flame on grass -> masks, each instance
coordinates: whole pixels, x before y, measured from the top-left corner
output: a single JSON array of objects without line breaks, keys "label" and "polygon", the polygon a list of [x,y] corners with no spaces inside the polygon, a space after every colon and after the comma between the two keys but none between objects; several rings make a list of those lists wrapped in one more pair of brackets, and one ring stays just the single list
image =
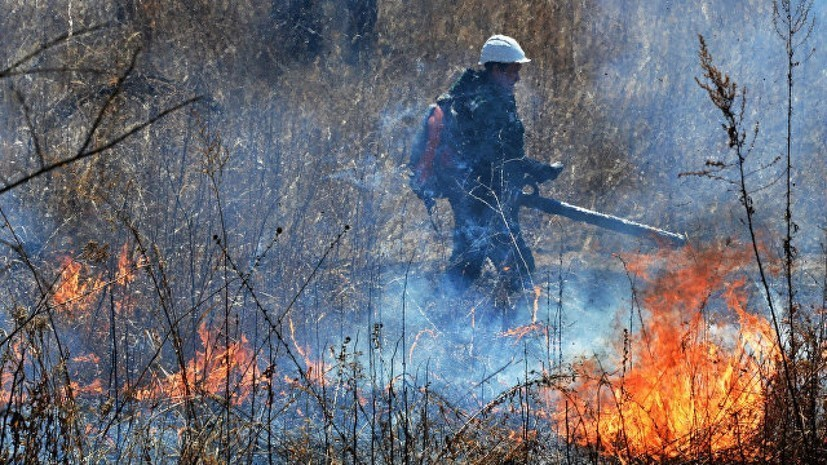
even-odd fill
[{"label": "flame on grass", "polygon": [[[66,256],[60,260],[60,271],[49,300],[58,316],[55,320],[60,324],[68,323],[74,332],[79,328],[87,329],[91,339],[109,330],[109,320],[92,317],[105,288],[115,286],[121,290],[115,303],[116,312],[130,312],[132,308],[132,298],[125,290],[136,278],[136,270],[146,265],[143,259],[134,260],[126,242],[121,248],[114,276],[100,271],[95,271],[95,267]],[[14,395],[19,399],[32,380],[30,376],[40,376],[43,368],[38,357],[44,357],[43,341],[36,338],[39,331],[47,325],[46,314],[30,315],[26,309],[21,308],[13,317],[20,324],[25,324],[26,328],[10,341],[4,350],[0,368],[2,375],[0,382],[0,404],[8,404]],[[70,384],[61,388],[70,396],[79,395],[97,395],[103,393],[105,382],[100,379],[100,358],[94,353],[69,358],[55,367],[60,372],[65,371]],[[105,262],[109,256],[107,247],[90,242],[84,249],[83,256],[93,263]],[[64,377],[54,377],[60,382]]]},{"label": "flame on grass", "polygon": [[542,288],[539,286],[534,286],[533,291],[532,312],[532,316],[531,320],[532,324],[537,323],[537,316],[539,312],[539,302],[542,295]]},{"label": "flame on grass", "polygon": [[129,253],[128,244],[124,243],[119,254],[118,265],[118,269],[116,275],[115,280],[120,286],[125,286],[135,280],[135,271],[140,268],[146,266],[146,261],[145,257],[142,257],[137,260],[132,259]]},{"label": "flame on grass", "polygon": [[78,382],[72,381],[70,383],[72,390],[75,395],[96,395],[103,394],[104,391],[103,382],[100,378],[94,378],[90,383],[86,384],[82,384]]},{"label": "flame on grass", "polygon": [[[749,441],[760,428],[765,397],[766,380],[771,377],[780,353],[767,319],[746,312],[747,280],[738,272],[751,261],[747,251],[722,248],[695,252],[687,250],[668,256],[643,256],[630,260],[629,271],[650,281],[639,295],[645,312],[642,328],[626,340],[618,352],[624,355],[611,373],[593,358],[577,364],[575,382],[552,394],[557,419],[562,422],[567,416],[574,440],[581,444],[594,446],[606,453],[622,457],[651,457],[657,459],[723,455],[735,450],[742,454],[756,454]],[[669,267],[654,278],[649,276],[655,264]]]},{"label": "flame on grass", "polygon": [[133,260],[129,252],[128,244],[124,244],[119,255],[117,269],[114,278],[110,281],[103,279],[103,273],[92,273],[89,266],[68,257],[62,258],[61,272],[52,296],[52,302],[57,309],[62,309],[69,317],[78,317],[86,314],[104,288],[113,283],[123,287],[134,281],[136,269],[145,266],[144,260]]},{"label": "flame on grass", "polygon": [[[103,393],[103,381],[99,378],[87,377],[87,381],[78,381],[75,376],[78,367],[87,364],[97,364],[100,360],[93,354],[70,358],[70,377],[62,376],[63,365],[49,369],[43,365],[43,349],[28,339],[29,335],[23,334],[8,341],[0,358],[0,408],[5,408],[10,405],[29,403],[32,396],[44,395],[43,383],[54,383],[52,395],[55,402],[68,403],[78,396],[91,396]],[[70,380],[68,386],[63,382]]]},{"label": "flame on grass", "polygon": [[501,336],[506,337],[514,338],[513,344],[517,344],[524,338],[535,334],[537,335],[548,336],[548,327],[544,323],[538,322],[534,322],[527,325],[524,325],[509,329],[500,333]]},{"label": "flame on grass", "polygon": [[76,356],[70,359],[71,364],[66,365],[68,366],[72,390],[76,395],[95,395],[104,393],[104,383],[101,378],[100,367],[101,362],[100,357],[92,353]]},{"label": "flame on grass", "polygon": [[2,358],[0,378],[0,407],[5,407],[11,403],[16,399],[25,399],[27,396],[23,389],[20,388],[21,381],[21,375],[25,376],[29,355],[26,346],[19,337],[9,341]]},{"label": "flame on grass", "polygon": [[517,344],[524,338],[535,334],[541,336],[548,337],[548,325],[538,321],[539,305],[540,299],[542,295],[542,288],[536,285],[533,289],[533,295],[531,313],[531,323],[507,329],[499,334],[502,337],[507,337],[514,338],[513,344]]},{"label": "flame on grass", "polygon": [[[296,334],[295,325],[292,318],[288,318],[288,323],[290,336],[296,351],[305,363],[305,376],[307,381],[318,386],[325,386],[327,383],[327,374],[331,372],[333,368],[329,363],[325,362],[323,357],[318,360],[314,360],[308,355],[309,349],[299,344],[296,338]],[[285,374],[285,381],[294,385],[299,381],[291,378]]]},{"label": "flame on grass", "polygon": [[101,280],[99,275],[83,277],[88,274],[88,267],[66,256],[62,262],[62,269],[58,284],[52,296],[52,300],[56,308],[64,310],[67,315],[75,317],[90,307],[101,290],[105,287],[105,282]]},{"label": "flame on grass", "polygon": [[239,341],[226,343],[218,331],[213,331],[204,323],[199,328],[198,333],[201,340],[202,350],[196,352],[195,356],[187,363],[184,372],[179,371],[154,380],[152,388],[139,391],[136,396],[139,400],[168,399],[175,401],[185,399],[188,394],[191,398],[200,397],[224,397],[228,384],[231,404],[239,405],[253,392],[256,382],[261,379],[257,366],[254,352],[243,335]]}]

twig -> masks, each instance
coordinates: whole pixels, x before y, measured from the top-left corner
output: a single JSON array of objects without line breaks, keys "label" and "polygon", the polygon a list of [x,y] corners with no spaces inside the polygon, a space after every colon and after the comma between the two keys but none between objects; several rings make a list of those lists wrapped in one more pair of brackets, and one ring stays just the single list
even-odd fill
[{"label": "twig", "polygon": [[[696,82],[707,92],[713,103],[723,113],[730,148],[735,150],[738,160],[740,200],[745,210],[747,225],[761,282],[771,317],[781,359],[784,378],[796,423],[803,433],[804,427],[787,353],[784,348],[779,321],[762,257],[759,249],[753,216],[755,212],[753,201],[746,185],[745,164],[747,155],[751,152],[752,146],[746,144],[747,136],[741,129],[745,104],[745,91],[738,92],[736,83],[714,66],[703,36],[699,36],[700,48],[699,55],[704,75],[708,83],[696,78]],[[737,114],[732,106],[740,95],[740,109]]]},{"label": "twig", "polygon": [[76,31],[68,32],[55,38],[50,41],[43,44],[33,51],[23,57],[4,70],[0,71],[0,79],[10,76],[15,69],[24,63],[30,60],[49,49],[66,42],[73,37],[78,37],[83,35],[87,35],[100,30],[111,27],[114,23],[105,23]]},{"label": "twig", "polygon": [[133,127],[109,142],[95,149],[79,153],[66,159],[53,163],[0,188],[0,195],[1,195],[34,179],[50,172],[54,170],[108,150],[134,134],[142,130],[168,115],[202,99],[202,97],[198,96],[189,99],[163,111],[154,117]]}]

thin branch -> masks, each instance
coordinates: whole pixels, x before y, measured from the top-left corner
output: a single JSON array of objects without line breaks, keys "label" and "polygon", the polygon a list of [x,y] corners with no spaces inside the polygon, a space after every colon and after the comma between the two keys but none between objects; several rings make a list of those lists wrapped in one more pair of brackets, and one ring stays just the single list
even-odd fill
[{"label": "thin branch", "polygon": [[[737,156],[739,176],[740,201],[745,210],[746,222],[761,282],[781,356],[782,372],[792,406],[794,420],[802,432],[804,427],[789,359],[789,356],[784,349],[778,314],[768,280],[766,267],[760,252],[754,220],[755,210],[752,197],[748,189],[745,165],[747,157],[751,153],[755,139],[755,135],[751,144],[747,144],[746,133],[740,130],[743,121],[746,98],[744,89],[738,95],[736,83],[732,81],[714,65],[703,36],[699,36],[700,47],[699,56],[707,83],[696,78],[696,82],[707,92],[714,105],[722,112],[725,122],[723,126],[728,135],[730,149],[734,150]],[[740,99],[740,111],[736,115],[732,106],[736,99]]]},{"label": "thin branch", "polygon": [[31,134],[30,134],[41,169],[46,165],[44,154],[37,135],[31,116],[31,110],[26,101],[22,93],[13,85],[11,87],[23,110],[25,120]]},{"label": "thin branch", "polygon": [[80,154],[86,151],[90,144],[102,121],[105,114],[109,107],[122,90],[125,82],[136,66],[138,57],[140,54],[140,49],[136,49],[133,53],[128,67],[118,78],[113,91],[107,97],[104,103],[99,110],[95,120],[89,129],[86,138],[77,153]]},{"label": "thin branch", "polygon": [[43,67],[41,68],[37,68],[22,70],[10,71],[1,76],[0,77],[4,78],[29,75],[57,73],[84,73],[102,75],[106,75],[111,74],[111,71],[95,68],[88,68],[80,67],[76,68],[70,67]]},{"label": "thin branch", "polygon": [[68,32],[45,43],[33,51],[23,57],[4,70],[0,71],[0,79],[10,76],[14,71],[17,68],[23,64],[49,49],[66,42],[71,38],[90,34],[97,31],[107,28],[112,27],[113,23],[105,23],[102,24],[72,32]]},{"label": "thin branch", "polygon": [[0,188],[0,195],[1,195],[34,179],[50,172],[58,168],[68,165],[110,149],[129,137],[151,125],[157,121],[172,113],[200,100],[202,97],[198,96],[189,99],[163,111],[154,117],[146,121],[131,128],[121,135],[106,144],[91,150],[79,153],[76,155],[60,161],[53,163]]}]

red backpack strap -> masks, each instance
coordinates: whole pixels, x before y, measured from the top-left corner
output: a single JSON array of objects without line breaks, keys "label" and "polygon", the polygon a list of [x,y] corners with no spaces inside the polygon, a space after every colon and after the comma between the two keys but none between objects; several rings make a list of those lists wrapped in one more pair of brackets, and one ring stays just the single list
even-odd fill
[{"label": "red backpack strap", "polygon": [[435,105],[427,121],[428,133],[428,138],[426,142],[426,147],[420,162],[421,180],[423,182],[427,181],[433,173],[436,151],[440,143],[441,133],[444,124],[443,121],[444,113],[442,109],[439,105]]}]

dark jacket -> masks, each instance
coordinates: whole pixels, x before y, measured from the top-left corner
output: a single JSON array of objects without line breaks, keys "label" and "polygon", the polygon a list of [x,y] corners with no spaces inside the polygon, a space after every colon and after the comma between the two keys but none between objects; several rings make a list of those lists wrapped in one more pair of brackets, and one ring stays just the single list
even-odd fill
[{"label": "dark jacket", "polygon": [[518,115],[514,95],[490,80],[487,72],[468,68],[441,99],[450,99],[450,106],[454,123],[453,134],[455,148],[457,155],[456,172],[450,174],[466,193],[474,190],[475,194],[485,199],[493,195],[497,196],[521,189],[532,172],[542,169],[542,164],[525,156],[524,147],[524,127]]}]

